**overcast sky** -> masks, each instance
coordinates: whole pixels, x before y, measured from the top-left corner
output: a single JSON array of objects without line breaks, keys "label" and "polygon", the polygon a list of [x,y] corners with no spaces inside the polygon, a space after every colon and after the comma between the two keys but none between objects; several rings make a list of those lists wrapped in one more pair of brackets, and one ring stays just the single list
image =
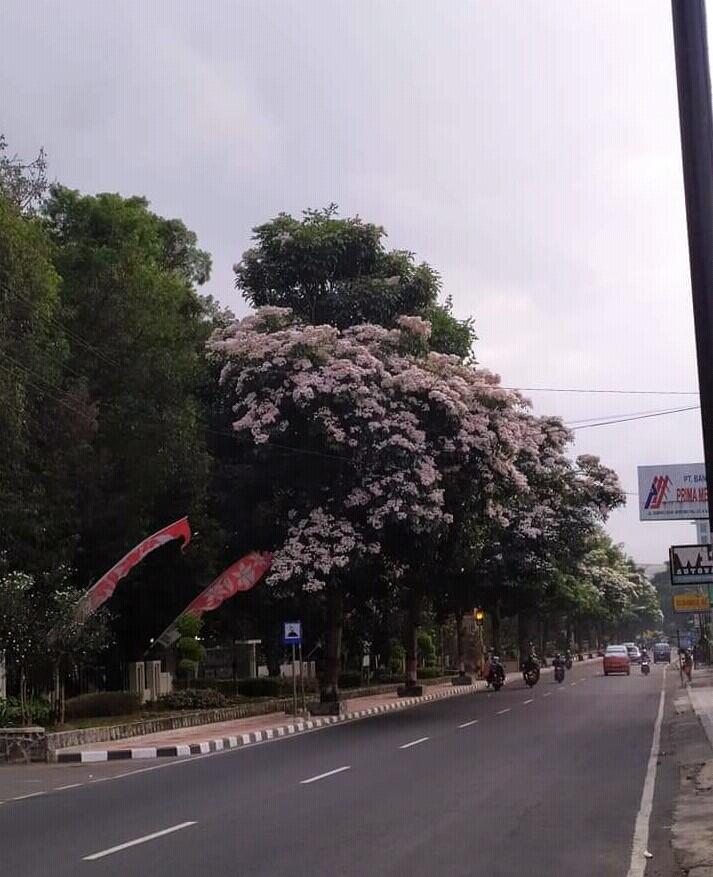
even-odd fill
[{"label": "overcast sky", "polygon": [[[82,191],[147,195],[157,213],[183,218],[215,260],[209,290],[238,313],[246,309],[233,290],[231,266],[249,244],[251,227],[277,214],[338,202],[342,211],[385,225],[391,246],[410,249],[439,270],[458,315],[477,319],[479,362],[501,374],[507,386],[672,391],[697,391],[669,0],[315,0],[97,3],[86,0],[4,0],[0,38],[0,126],[14,151],[29,156],[44,144],[53,177]],[[638,523],[636,465],[703,460],[698,411],[577,431],[576,453],[595,453],[619,472],[630,504],[612,516],[610,531],[641,562],[661,562],[671,542],[694,541],[691,524]],[[531,393],[535,410],[573,421],[697,404],[696,396]]]}]

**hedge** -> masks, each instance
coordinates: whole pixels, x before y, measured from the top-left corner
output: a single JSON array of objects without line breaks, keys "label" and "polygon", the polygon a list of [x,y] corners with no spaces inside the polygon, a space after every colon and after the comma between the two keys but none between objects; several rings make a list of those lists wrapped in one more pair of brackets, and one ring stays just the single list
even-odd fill
[{"label": "hedge", "polygon": [[183,689],[161,696],[156,703],[157,708],[169,710],[197,710],[222,708],[228,705],[228,700],[221,692],[211,689]]},{"label": "hedge", "polygon": [[65,706],[65,720],[70,720],[94,717],[132,715],[140,712],[141,704],[139,694],[134,692],[111,691],[113,692],[100,692],[81,695],[67,700]]}]

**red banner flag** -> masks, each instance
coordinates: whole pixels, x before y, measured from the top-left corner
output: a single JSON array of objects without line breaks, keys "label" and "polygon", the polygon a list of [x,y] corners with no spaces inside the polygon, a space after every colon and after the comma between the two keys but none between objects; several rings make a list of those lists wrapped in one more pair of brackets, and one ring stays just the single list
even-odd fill
[{"label": "red banner flag", "polygon": [[185,550],[191,539],[191,532],[188,518],[184,517],[149,536],[136,546],[94,584],[82,597],[78,605],[78,617],[86,617],[91,614],[112,596],[120,580],[126,576],[130,571],[134,567],[150,553],[168,542],[178,538],[184,540],[180,550]]},{"label": "red banner flag", "polygon": [[[268,552],[250,552],[225,570],[187,606],[182,615],[188,614],[200,617],[204,612],[213,611],[225,601],[239,592],[244,592],[253,588],[271,566],[272,554]],[[176,626],[177,618],[161,635],[156,642],[167,648],[180,637]]]}]

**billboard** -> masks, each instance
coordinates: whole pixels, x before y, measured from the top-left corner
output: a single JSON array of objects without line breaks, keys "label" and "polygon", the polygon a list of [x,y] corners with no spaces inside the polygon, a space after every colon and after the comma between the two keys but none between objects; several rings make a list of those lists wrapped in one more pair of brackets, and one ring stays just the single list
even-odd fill
[{"label": "billboard", "polygon": [[703,463],[696,464],[676,464],[638,467],[638,488],[640,520],[645,521],[657,520],[662,521],[678,520],[682,521],[708,518],[708,501],[705,468]]},{"label": "billboard", "polygon": [[670,573],[672,585],[683,585],[708,584],[713,583],[713,551],[710,545],[694,545],[670,546]]},{"label": "billboard", "polygon": [[710,609],[709,595],[693,593],[673,594],[673,609],[675,613],[705,612]]}]

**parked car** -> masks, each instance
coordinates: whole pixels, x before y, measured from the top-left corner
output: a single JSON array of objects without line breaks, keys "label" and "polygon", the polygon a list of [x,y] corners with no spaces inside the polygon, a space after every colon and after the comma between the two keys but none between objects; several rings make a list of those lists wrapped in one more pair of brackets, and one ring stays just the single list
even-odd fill
[{"label": "parked car", "polygon": [[606,650],[603,662],[604,675],[607,676],[613,673],[624,673],[629,676],[631,672],[631,663],[626,645],[609,645]]},{"label": "parked car", "polygon": [[667,643],[661,642],[659,643],[655,643],[653,647],[653,663],[671,663],[671,646]]},{"label": "parked car", "polygon": [[626,647],[631,663],[640,663],[641,659],[641,654],[639,649],[635,643],[625,643],[625,648]]}]

